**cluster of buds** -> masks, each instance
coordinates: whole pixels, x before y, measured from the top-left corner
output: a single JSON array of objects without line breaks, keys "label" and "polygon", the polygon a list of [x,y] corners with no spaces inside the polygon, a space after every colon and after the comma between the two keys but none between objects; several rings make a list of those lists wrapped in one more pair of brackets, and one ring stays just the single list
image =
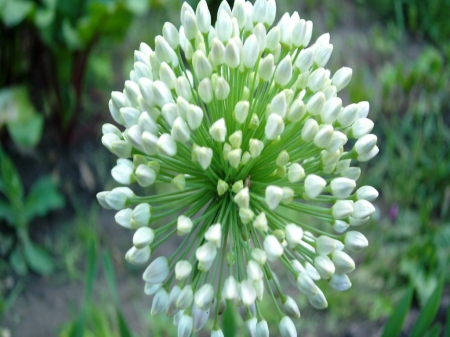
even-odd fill
[{"label": "cluster of buds", "polygon": [[[187,337],[204,326],[211,315],[214,322],[211,336],[223,336],[218,320],[228,302],[238,306],[251,336],[269,336],[269,327],[259,307],[264,295],[269,298],[279,319],[280,336],[297,336],[293,319],[301,316],[294,298],[286,295],[285,286],[273,269],[275,263],[283,265],[289,279],[316,309],[326,308],[328,304],[316,281],[325,279],[331,287],[341,292],[352,286],[348,275],[356,266],[348,253],[368,246],[367,238],[353,228],[365,224],[375,209],[371,203],[379,193],[371,186],[355,187],[361,171],[354,163],[371,160],[378,152],[377,139],[372,133],[373,123],[368,117],[369,103],[363,102],[344,106],[337,94],[349,83],[353,71],[346,66],[332,74],[325,67],[333,49],[329,34],[323,34],[310,46],[313,23],[300,18],[297,12],[284,14],[275,26],[276,0],[256,0],[255,4],[242,0],[236,0],[232,9],[224,0],[219,8],[215,25],[211,25],[211,16],[205,0],[201,0],[195,10],[185,2],[181,8],[181,28],[165,22],[161,36],[156,36],[154,50],[143,42],[135,53],[135,63],[123,92],[113,92],[109,105],[111,116],[120,127],[104,124],[102,144],[119,158],[112,172],[113,178],[122,185],[137,184],[144,188],[158,184],[166,184],[165,193],[141,196],[124,186],[97,195],[101,206],[118,211],[115,217],[118,224],[135,231],[132,248],[124,256],[131,263],[144,264],[153,258],[143,274],[146,295],[154,295],[151,313],[172,316],[180,337]],[[152,256],[152,251],[177,234],[183,241],[170,256]],[[303,220],[305,215],[316,218],[321,227]],[[173,219],[161,225],[162,219]]]}]

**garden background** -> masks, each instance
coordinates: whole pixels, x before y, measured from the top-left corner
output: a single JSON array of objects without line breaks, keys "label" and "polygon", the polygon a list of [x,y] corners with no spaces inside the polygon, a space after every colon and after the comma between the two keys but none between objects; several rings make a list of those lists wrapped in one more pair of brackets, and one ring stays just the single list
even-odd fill
[{"label": "garden background", "polygon": [[[150,315],[151,298],[143,294],[142,268],[130,265],[123,258],[131,243],[131,234],[114,222],[114,212],[101,209],[95,198],[96,193],[116,186],[109,173],[115,159],[101,144],[101,124],[112,121],[108,109],[109,92],[122,89],[133,63],[133,52],[142,40],[152,47],[166,20],[179,25],[180,0],[0,0],[0,336],[173,336],[176,332],[169,318]],[[314,22],[313,39],[329,31],[334,49],[328,68],[333,72],[345,65],[353,68],[353,79],[344,91],[343,104],[368,100],[371,106],[369,117],[375,122],[374,134],[378,136],[379,155],[363,168],[358,185],[369,184],[378,189],[377,212],[361,231],[368,237],[370,247],[356,256],[357,269],[352,274],[352,289],[342,293],[325,289],[330,308],[316,311],[299,295],[302,316],[296,323],[301,336],[381,336],[390,316],[402,328],[402,336],[417,334],[417,322],[423,322],[428,336],[449,336],[450,274],[446,268],[450,259],[450,20],[450,0],[388,0],[298,1],[278,0],[277,19],[283,13],[297,10],[301,17]],[[230,309],[225,312],[223,320],[229,336],[242,336],[245,326],[237,313]],[[220,1],[208,0],[213,19]],[[277,322],[268,322],[277,336]],[[165,249],[170,250],[178,244],[174,239]],[[190,0],[190,4],[195,8],[197,0]]]}]

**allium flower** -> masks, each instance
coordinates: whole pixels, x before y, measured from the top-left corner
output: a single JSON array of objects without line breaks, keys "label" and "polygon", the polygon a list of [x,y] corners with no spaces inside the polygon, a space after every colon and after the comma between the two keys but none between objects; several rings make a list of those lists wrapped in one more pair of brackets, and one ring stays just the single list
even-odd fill
[{"label": "allium flower", "polygon": [[[296,336],[293,319],[301,316],[295,300],[285,294],[282,278],[287,275],[315,308],[327,308],[327,300],[315,282],[324,278],[331,287],[342,291],[352,286],[347,274],[354,270],[355,264],[347,251],[356,251],[369,245],[367,239],[359,232],[348,229],[366,222],[375,209],[371,203],[379,194],[367,185],[355,190],[360,169],[352,164],[370,159],[378,153],[377,138],[370,133],[374,123],[368,118],[369,104],[365,102],[344,106],[336,94],[350,82],[352,70],[344,66],[332,75],[325,67],[333,49],[329,34],[322,35],[311,46],[312,22],[300,18],[297,12],[292,15],[284,14],[276,26],[271,27],[275,19],[276,5],[274,0],[258,0],[254,3],[236,0],[232,10],[225,1],[220,5],[215,26],[211,25],[211,18],[206,2],[201,0],[195,11],[186,3],[182,5],[180,30],[170,23],[164,24],[162,36],[156,36],[154,50],[143,42],[135,53],[135,64],[123,92],[113,92],[109,105],[112,117],[121,127],[104,124],[102,143],[119,158],[111,174],[123,186],[135,183],[143,187],[164,183],[165,193],[137,196],[128,186],[97,194],[98,200],[105,208],[117,210],[116,220],[121,226],[136,230],[132,247],[125,255],[130,263],[148,264],[152,252],[173,236],[181,236],[184,240],[170,256],[155,256],[143,274],[146,294],[154,295],[152,314],[163,313],[173,317],[179,336],[187,336],[203,327],[210,316],[214,321],[212,336],[224,336],[218,325],[218,317],[225,309],[227,299],[242,308],[244,319],[251,335],[268,335],[268,327],[259,306],[266,294],[279,317],[280,336]],[[302,222],[300,215],[312,216],[329,227],[321,231],[311,223]],[[176,218],[161,226],[153,223],[177,214]],[[275,275],[274,264],[285,266],[283,274]]]}]

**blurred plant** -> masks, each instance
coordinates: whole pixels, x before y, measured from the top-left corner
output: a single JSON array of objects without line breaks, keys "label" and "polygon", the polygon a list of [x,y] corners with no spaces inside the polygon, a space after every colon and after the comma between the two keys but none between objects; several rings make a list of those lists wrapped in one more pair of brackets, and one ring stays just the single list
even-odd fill
[{"label": "blurred plant", "polygon": [[[410,337],[420,337],[424,336],[431,337],[439,337],[442,329],[442,325],[438,322],[433,324],[442,298],[445,277],[440,277],[439,281],[436,285],[431,295],[423,306],[409,334]],[[400,335],[406,317],[411,306],[414,292],[413,287],[409,287],[393,312],[385,326],[382,337],[395,337]],[[450,330],[450,321],[446,321],[446,331],[445,336],[448,337]],[[447,318],[450,314],[450,305],[447,311]]]},{"label": "blurred plant", "polygon": [[[39,110],[49,117],[59,126],[62,138],[67,141],[72,137],[73,129],[82,109],[82,98],[86,71],[92,51],[98,42],[104,40],[120,40],[125,34],[134,16],[147,12],[149,2],[136,0],[43,0],[1,0],[0,5],[0,16],[2,23],[0,27],[0,65],[3,70],[0,76],[0,87],[19,85],[26,85],[30,94],[31,100]],[[34,111],[28,103],[28,110]]]},{"label": "blurred plant", "polygon": [[29,268],[35,272],[41,274],[48,274],[52,272],[54,268],[53,262],[50,256],[45,250],[34,243],[29,236],[29,224],[36,217],[45,215],[50,211],[63,207],[64,203],[64,198],[58,191],[56,186],[50,176],[43,176],[34,183],[26,197],[24,195],[24,190],[18,173],[12,162],[7,156],[5,152],[0,148],[0,221],[4,220],[6,225],[0,224],[2,228],[0,235],[0,255],[4,258],[9,257],[10,265],[16,273],[22,275],[26,274]]},{"label": "blurred plant", "polygon": [[60,337],[92,337],[97,336],[120,337],[131,337],[132,335],[122,313],[118,296],[114,268],[109,253],[104,251],[102,261],[103,269],[113,303],[113,306],[104,305],[100,306],[93,301],[93,289],[95,281],[97,277],[98,253],[97,244],[95,240],[91,240],[88,248],[85,288],[85,292],[81,310],[78,318],[73,322],[67,324],[62,330]]}]

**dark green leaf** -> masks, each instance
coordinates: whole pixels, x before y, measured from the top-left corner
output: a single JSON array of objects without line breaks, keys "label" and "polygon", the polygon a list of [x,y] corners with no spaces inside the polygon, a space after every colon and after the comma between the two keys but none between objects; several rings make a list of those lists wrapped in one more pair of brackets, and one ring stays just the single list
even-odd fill
[{"label": "dark green leaf", "polygon": [[27,262],[31,269],[35,272],[42,275],[47,275],[53,272],[54,268],[54,264],[50,254],[40,247],[35,244],[30,240],[22,241],[23,247],[24,256]]},{"label": "dark green leaf", "polygon": [[43,124],[44,120],[42,115],[34,114],[28,117],[26,121],[19,121],[8,123],[7,127],[9,132],[15,143],[21,146],[26,147],[34,147],[39,141],[41,137],[43,128]]},{"label": "dark green leaf", "polygon": [[403,324],[410,307],[414,290],[415,289],[411,286],[407,289],[405,294],[396,307],[394,311],[390,317],[384,329],[382,337],[394,337],[399,335],[401,331]]},{"label": "dark green leaf", "polygon": [[438,337],[440,336],[441,328],[440,324],[437,323],[436,325],[435,323],[425,336],[426,337]]},{"label": "dark green leaf", "polygon": [[12,225],[14,220],[13,214],[13,210],[10,204],[7,203],[1,200],[0,201],[0,220],[4,219]]},{"label": "dark green leaf", "polygon": [[62,32],[65,42],[69,49],[76,50],[82,48],[82,41],[81,41],[77,31],[76,28],[73,27],[68,19],[67,19],[63,21],[62,28]]},{"label": "dark green leaf", "polygon": [[3,152],[0,147],[0,165],[2,185],[2,190],[9,200],[14,208],[17,210],[20,208],[23,201],[23,187],[18,173],[14,165],[11,160],[7,156],[5,152]]},{"label": "dark green leaf", "polygon": [[37,182],[35,182],[30,191],[26,200],[25,205],[26,218],[29,221],[37,216],[41,216],[45,215],[49,211],[61,208],[64,206],[64,198],[59,192],[50,176],[45,176],[40,178]]},{"label": "dark green leaf", "polygon": [[26,262],[23,256],[22,252],[19,247],[15,247],[17,248],[10,254],[9,261],[11,266],[16,273],[23,276],[27,274],[28,270]]},{"label": "dark green leaf", "polygon": [[120,336],[123,337],[132,337],[132,335],[128,326],[128,325],[121,312],[119,309],[116,309],[117,317],[119,326]]},{"label": "dark green leaf", "polygon": [[224,315],[223,320],[223,326],[222,331],[223,329],[224,336],[230,337],[234,337],[236,334],[236,324],[234,315],[233,308],[234,307],[230,301],[227,301],[227,304],[226,309],[223,315]]},{"label": "dark green leaf", "polygon": [[47,8],[45,9],[38,9],[35,14],[34,21],[36,26],[42,29],[43,28],[48,27],[53,21],[55,17],[55,12],[53,9]]},{"label": "dark green leaf", "polygon": [[445,279],[442,275],[438,284],[430,297],[425,305],[422,309],[418,318],[415,324],[412,329],[410,336],[413,337],[423,337],[432,323],[437,313],[439,306],[442,294]]},{"label": "dark green leaf", "polygon": [[108,252],[104,252],[103,255],[103,267],[108,286],[114,303],[117,308],[119,307],[119,299],[117,289],[116,281],[113,264],[112,263],[110,255]]},{"label": "dark green leaf", "polygon": [[35,5],[30,1],[18,0],[6,0],[2,8],[0,8],[3,23],[7,26],[14,26],[22,22],[26,17],[34,8]]},{"label": "dark green leaf", "polygon": [[91,297],[93,289],[94,282],[96,277],[97,263],[97,249],[95,240],[93,239],[90,244],[88,254],[88,262],[86,274],[85,293],[85,300],[84,304],[87,306],[91,299]]}]

